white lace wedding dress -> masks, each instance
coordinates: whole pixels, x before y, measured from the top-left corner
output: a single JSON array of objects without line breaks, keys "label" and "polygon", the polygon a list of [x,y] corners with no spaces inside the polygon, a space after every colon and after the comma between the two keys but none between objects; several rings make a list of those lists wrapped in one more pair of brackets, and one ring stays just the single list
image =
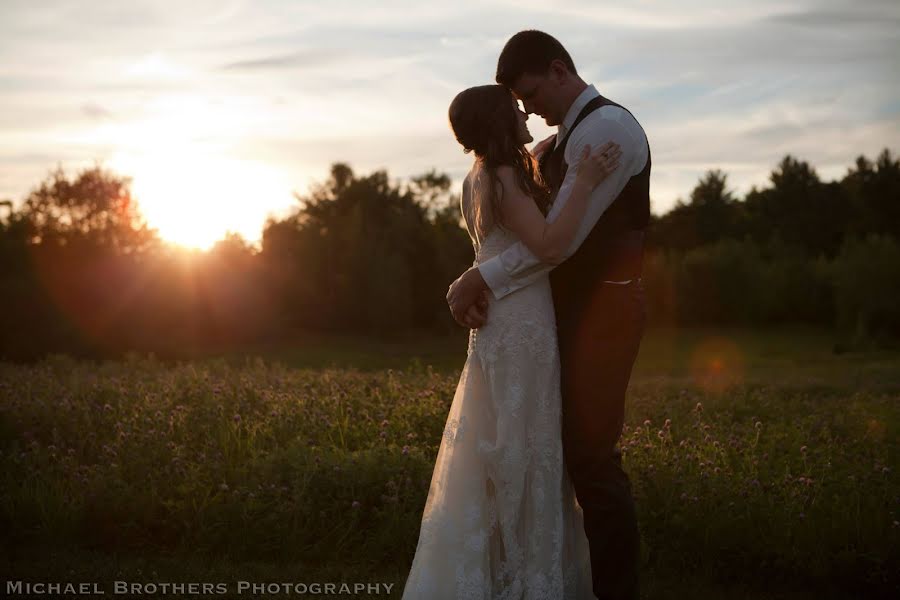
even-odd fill
[{"label": "white lace wedding dress", "polygon": [[[416,552],[402,599],[557,600],[594,598],[591,590],[589,548],[583,528],[583,517],[564,466],[561,439],[560,372],[555,320],[549,281],[546,277],[497,301],[491,296],[486,326],[470,332],[468,353],[447,419],[426,502]],[[473,235],[477,264],[493,256],[519,239],[511,232],[494,226],[479,245]]]}]

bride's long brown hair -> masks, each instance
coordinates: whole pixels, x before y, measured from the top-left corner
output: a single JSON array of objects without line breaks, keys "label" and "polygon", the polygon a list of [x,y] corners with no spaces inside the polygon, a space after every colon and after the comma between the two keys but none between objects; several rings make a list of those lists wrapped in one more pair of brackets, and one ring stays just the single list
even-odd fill
[{"label": "bride's long brown hair", "polygon": [[454,134],[466,153],[473,152],[483,163],[489,175],[491,184],[489,189],[491,210],[494,223],[502,226],[500,207],[504,190],[496,172],[498,167],[504,165],[512,166],[520,188],[533,198],[542,214],[546,215],[549,207],[550,193],[542,179],[533,156],[518,139],[518,125],[511,92],[502,85],[484,85],[466,89],[455,97],[449,107],[449,121]]}]

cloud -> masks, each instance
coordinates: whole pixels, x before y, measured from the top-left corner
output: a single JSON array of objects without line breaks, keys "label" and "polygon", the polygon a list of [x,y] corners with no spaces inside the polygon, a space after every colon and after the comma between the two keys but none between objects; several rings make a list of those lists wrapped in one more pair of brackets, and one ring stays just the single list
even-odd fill
[{"label": "cloud", "polygon": [[869,0],[862,2],[847,0],[824,0],[806,8],[780,9],[765,17],[766,21],[801,27],[835,29],[845,32],[850,28],[866,28],[870,34],[876,31],[895,33],[900,21],[900,9],[894,0]]},{"label": "cloud", "polygon": [[769,16],[764,20],[773,23],[815,28],[835,28],[839,27],[845,29],[849,27],[882,28],[895,28],[900,22],[900,18],[895,14],[879,14],[832,10],[830,11],[811,11],[789,12]]},{"label": "cloud", "polygon": [[100,105],[93,103],[82,104],[81,109],[82,113],[87,116],[94,119],[101,119],[111,117],[112,113]]},{"label": "cloud", "polygon": [[283,69],[288,68],[292,69],[306,67],[319,67],[338,62],[346,57],[346,54],[327,50],[308,50],[284,55],[278,55],[232,62],[225,64],[221,68],[225,70],[240,70],[245,71],[262,70]]},{"label": "cloud", "polygon": [[[150,0],[89,2],[6,0],[0,4],[0,55],[16,59],[0,62],[0,157],[7,157],[0,172],[0,195],[18,197],[57,160],[92,160],[106,148],[115,148],[115,131],[130,139],[141,132],[170,131],[202,137],[223,152],[278,164],[298,182],[325,178],[331,161],[345,160],[361,172],[385,166],[394,177],[415,174],[433,167],[460,178],[472,159],[460,152],[446,125],[446,108],[456,91],[492,80],[501,45],[517,30],[537,27],[555,35],[567,46],[583,76],[607,95],[632,109],[647,131],[654,152],[653,209],[664,210],[678,197],[686,197],[706,168],[722,167],[738,191],[766,183],[768,174],[787,151],[809,161],[824,174],[838,173],[859,154],[900,147],[900,77],[897,72],[900,7],[895,0],[799,0],[788,8],[779,0],[737,1],[723,5],[717,0],[622,0],[618,2],[511,0],[412,3],[398,0],[319,3],[272,0],[258,2],[205,0],[162,5]],[[535,116],[528,123],[537,140],[551,131]]]}]

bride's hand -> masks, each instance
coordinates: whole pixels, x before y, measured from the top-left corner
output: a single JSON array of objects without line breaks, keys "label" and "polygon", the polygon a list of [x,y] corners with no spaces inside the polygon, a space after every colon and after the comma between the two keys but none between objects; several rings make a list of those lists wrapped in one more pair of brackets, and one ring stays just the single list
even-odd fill
[{"label": "bride's hand", "polygon": [[581,155],[577,169],[577,177],[593,188],[607,178],[619,165],[619,159],[622,153],[619,145],[611,141],[604,144],[592,153],[590,144],[585,145]]}]

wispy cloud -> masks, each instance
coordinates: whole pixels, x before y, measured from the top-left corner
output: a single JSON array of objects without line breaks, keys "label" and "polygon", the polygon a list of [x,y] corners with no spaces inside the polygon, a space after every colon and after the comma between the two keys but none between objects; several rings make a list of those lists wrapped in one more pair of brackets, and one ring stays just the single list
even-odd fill
[{"label": "wispy cloud", "polygon": [[323,50],[308,50],[284,55],[268,56],[260,58],[243,60],[227,63],[221,67],[225,70],[268,70],[304,67],[311,66],[319,67],[336,63],[347,56],[338,52]]},{"label": "wispy cloud", "polygon": [[88,103],[82,105],[81,109],[83,114],[91,118],[100,119],[111,117],[112,113],[103,107],[94,103]]},{"label": "wispy cloud", "polygon": [[[724,168],[738,193],[765,183],[769,172],[787,151],[813,163],[824,176],[839,176],[860,152],[872,156],[885,146],[900,150],[900,75],[900,7],[895,0],[801,0],[786,8],[781,1],[683,1],[509,0],[411,3],[400,0],[329,2],[192,0],[181,2],[95,0],[91,2],[4,0],[0,8],[0,197],[21,198],[58,160],[73,165],[110,157],[144,143],[198,145],[231,159],[262,161],[277,166],[301,193],[310,180],[326,177],[329,163],[344,160],[359,170],[387,168],[393,176],[406,176],[434,167],[460,178],[471,160],[452,139],[446,121],[447,104],[461,88],[493,81],[496,58],[506,39],[517,30],[536,27],[554,34],[568,47],[582,75],[607,95],[631,107],[648,132],[654,152],[653,209],[661,212],[686,195],[707,168]],[[528,124],[537,139],[552,131],[533,115]]]}]

